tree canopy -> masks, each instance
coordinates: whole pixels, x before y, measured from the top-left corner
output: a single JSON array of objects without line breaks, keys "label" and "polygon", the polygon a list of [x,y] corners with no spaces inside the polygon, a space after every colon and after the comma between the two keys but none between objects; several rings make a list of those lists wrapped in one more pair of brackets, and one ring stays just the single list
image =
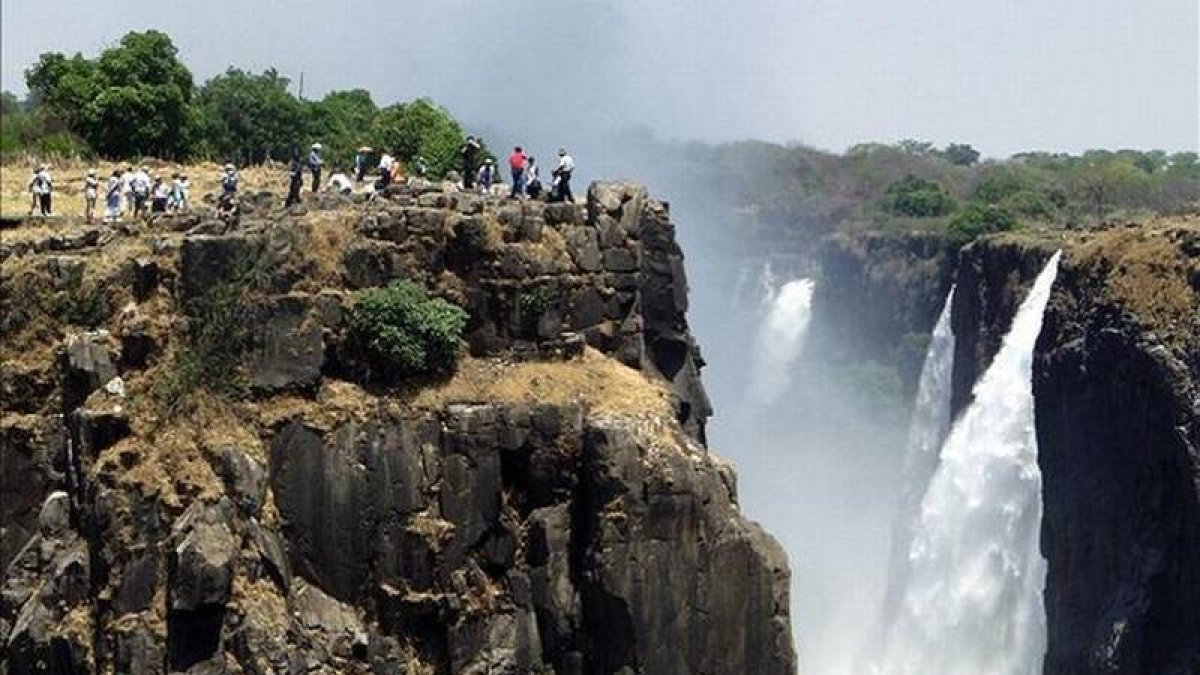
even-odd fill
[{"label": "tree canopy", "polygon": [[49,154],[97,154],[108,157],[155,156],[178,159],[207,158],[244,164],[287,159],[295,149],[305,153],[309,143],[321,141],[331,162],[347,162],[359,146],[368,145],[408,160],[424,155],[434,176],[453,168],[462,133],[461,126],[446,109],[427,99],[395,103],[381,110],[365,89],[334,91],[315,101],[301,100],[291,92],[289,79],[272,67],[257,74],[233,66],[197,87],[168,35],[152,30],[127,33],[118,44],[94,58],[48,51],[26,70],[27,100],[23,103],[6,92],[0,150],[7,155],[21,150]]}]

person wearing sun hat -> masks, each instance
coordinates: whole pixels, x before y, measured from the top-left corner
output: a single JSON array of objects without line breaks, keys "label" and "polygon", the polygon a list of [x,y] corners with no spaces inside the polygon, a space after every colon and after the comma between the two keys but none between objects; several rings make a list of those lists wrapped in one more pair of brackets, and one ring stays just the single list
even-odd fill
[{"label": "person wearing sun hat", "polygon": [[84,192],[85,200],[85,219],[88,224],[93,223],[95,208],[98,198],[99,181],[97,177],[97,173],[95,169],[90,169],[87,173],[85,180]]}]

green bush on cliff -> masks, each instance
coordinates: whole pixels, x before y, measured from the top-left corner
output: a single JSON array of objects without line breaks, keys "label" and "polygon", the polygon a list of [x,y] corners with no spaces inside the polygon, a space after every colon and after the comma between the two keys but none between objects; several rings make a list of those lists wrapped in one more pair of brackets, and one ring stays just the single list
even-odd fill
[{"label": "green bush on cliff", "polygon": [[425,288],[410,281],[396,281],[386,287],[367,290],[358,294],[351,312],[351,330],[356,343],[362,348],[375,375],[386,380],[402,376],[452,371],[457,361],[459,342],[467,321],[467,313],[461,308],[440,299],[430,297]]},{"label": "green bush on cliff", "polygon": [[1017,219],[1011,212],[1002,207],[977,203],[972,203],[955,216],[946,227],[952,235],[968,240],[986,234],[1013,230],[1017,224]]},{"label": "green bush on cliff", "polygon": [[936,217],[946,215],[955,209],[955,200],[935,182],[908,175],[903,179],[892,184],[888,187],[884,202],[885,209],[893,214],[912,217]]}]

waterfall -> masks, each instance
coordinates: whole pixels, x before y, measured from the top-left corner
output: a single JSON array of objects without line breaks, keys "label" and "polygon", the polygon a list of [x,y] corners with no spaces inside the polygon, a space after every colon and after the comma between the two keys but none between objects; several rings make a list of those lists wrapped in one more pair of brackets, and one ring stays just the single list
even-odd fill
[{"label": "waterfall", "polygon": [[940,452],[939,462],[922,500],[909,547],[907,577],[900,593],[895,618],[887,631],[884,656],[875,671],[888,675],[1035,675],[1041,672],[1045,646],[1045,618],[1042,599],[1047,564],[1040,554],[1041,476],[1038,465],[1032,389],[1033,352],[1061,254],[1055,254],[1035,281],[990,367],[973,388],[974,401],[952,428]]},{"label": "waterfall", "polygon": [[750,397],[755,403],[764,405],[775,402],[787,389],[790,382],[790,368],[799,354],[810,319],[814,282],[806,278],[787,282],[777,289],[771,287],[770,269],[768,265],[764,277],[764,302],[766,313],[755,340],[750,387]]},{"label": "waterfall", "polygon": [[948,293],[933,330],[922,367],[903,460],[901,495],[892,533],[892,546],[887,589],[881,626],[885,630],[893,619],[909,570],[908,555],[921,500],[937,467],[939,451],[950,429],[951,417],[952,369],[956,341],[951,326],[951,313],[954,291],[953,285]]}]

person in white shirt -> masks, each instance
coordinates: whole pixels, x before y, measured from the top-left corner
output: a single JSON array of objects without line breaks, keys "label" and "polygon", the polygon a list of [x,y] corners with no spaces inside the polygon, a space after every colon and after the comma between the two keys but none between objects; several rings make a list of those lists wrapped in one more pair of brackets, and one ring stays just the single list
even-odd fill
[{"label": "person in white shirt", "polygon": [[559,162],[553,173],[554,179],[554,189],[551,196],[551,201],[565,201],[573,203],[573,197],[570,185],[570,180],[575,167],[575,163],[572,156],[568,154],[565,148],[560,148],[558,152]]},{"label": "person in white shirt", "polygon": [[48,167],[44,164],[40,164],[30,180],[28,185],[32,198],[32,203],[30,215],[34,215],[35,211],[42,216],[52,216],[52,179]]},{"label": "person in white shirt", "polygon": [[529,155],[525,171],[526,177],[526,192],[530,198],[538,199],[541,193],[542,187],[540,179],[540,169],[536,162],[535,157]]},{"label": "person in white shirt", "polygon": [[95,208],[98,198],[99,181],[96,175],[96,169],[89,170],[85,179],[84,193],[85,199],[85,219],[88,224],[93,222]]},{"label": "person in white shirt", "polygon": [[140,167],[137,171],[133,173],[130,183],[131,190],[133,194],[133,202],[134,218],[140,216],[144,212],[147,200],[149,199],[152,185],[150,177],[145,167]]},{"label": "person in white shirt", "polygon": [[168,200],[170,196],[170,188],[163,180],[160,176],[155,176],[152,191],[152,202],[151,211],[155,213],[165,213],[167,209]]},{"label": "person in white shirt", "polygon": [[350,195],[352,192],[352,182],[349,177],[336,168],[335,168],[329,179],[327,185],[342,195]]},{"label": "person in white shirt", "polygon": [[134,173],[132,166],[127,166],[121,176],[121,193],[124,199],[125,206],[125,210],[129,211],[133,211],[135,206],[132,184]]},{"label": "person in white shirt", "polygon": [[121,172],[118,170],[114,170],[107,183],[106,200],[106,209],[105,222],[115,222],[119,219],[121,212],[121,204],[123,184]]}]

